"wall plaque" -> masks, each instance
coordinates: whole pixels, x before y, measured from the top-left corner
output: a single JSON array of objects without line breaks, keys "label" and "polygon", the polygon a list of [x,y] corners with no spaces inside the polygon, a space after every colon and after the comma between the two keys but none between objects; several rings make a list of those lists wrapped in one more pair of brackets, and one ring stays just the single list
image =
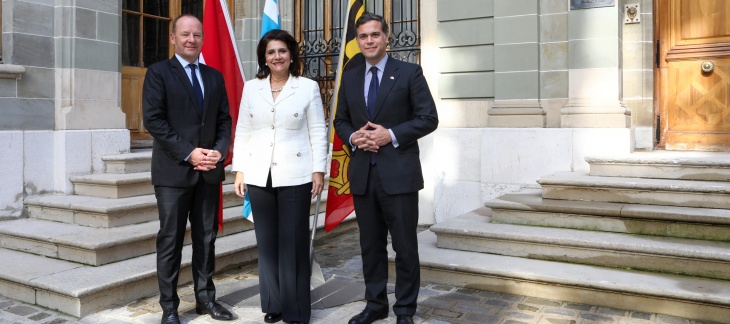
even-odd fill
[{"label": "wall plaque", "polygon": [[608,7],[615,6],[615,0],[570,0],[570,9],[572,10],[579,9],[583,9],[603,7]]}]

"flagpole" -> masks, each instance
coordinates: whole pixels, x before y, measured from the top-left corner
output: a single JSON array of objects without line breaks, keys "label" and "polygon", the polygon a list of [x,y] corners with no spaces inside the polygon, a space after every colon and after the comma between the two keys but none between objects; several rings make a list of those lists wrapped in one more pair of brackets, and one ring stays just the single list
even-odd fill
[{"label": "flagpole", "polygon": [[[317,197],[316,201],[314,218],[313,223],[313,228],[310,243],[310,264],[312,268],[312,273],[314,274],[315,259],[314,250],[314,243],[316,236],[316,226],[318,219],[321,202],[321,197],[324,190],[322,190]],[[327,131],[328,137],[328,141],[332,143],[331,139],[334,135],[333,120],[335,115],[335,111],[337,103],[338,93],[340,91],[334,91],[330,105],[330,111]],[[343,16],[342,26],[344,26],[342,36],[342,42],[340,50],[338,64],[342,64],[344,59],[346,42],[347,28],[347,22],[348,18],[347,16]],[[335,80],[334,89],[339,89],[339,85],[341,81],[341,72],[338,68],[338,73],[335,74]],[[328,144],[328,156],[331,152],[330,148]],[[348,13],[350,8],[348,7]]]},{"label": "flagpole", "polygon": [[312,230],[309,249],[310,255],[310,265],[311,277],[310,284],[311,288],[316,288],[316,287],[325,283],[325,280],[321,268],[317,262],[315,262],[314,243],[316,235],[319,212],[321,202],[321,198],[322,192],[320,192],[317,197],[316,201],[313,221],[312,226]]}]

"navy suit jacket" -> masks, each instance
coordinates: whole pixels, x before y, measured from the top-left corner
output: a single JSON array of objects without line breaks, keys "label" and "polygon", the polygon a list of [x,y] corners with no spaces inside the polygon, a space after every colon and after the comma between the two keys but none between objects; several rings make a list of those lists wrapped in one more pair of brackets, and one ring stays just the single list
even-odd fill
[{"label": "navy suit jacket", "polygon": [[220,72],[203,64],[199,64],[199,72],[203,81],[204,93],[204,104],[202,117],[198,108],[199,104],[195,97],[192,85],[183,67],[175,56],[171,59],[153,64],[148,68],[145,78],[143,90],[143,118],[145,127],[153,137],[152,170],[152,184],[173,187],[185,187],[195,185],[201,175],[206,182],[211,184],[220,183],[226,178],[223,163],[219,162],[216,168],[206,172],[194,170],[193,166],[185,160],[196,147],[218,150],[225,158],[231,141],[231,120],[227,95],[223,78]]},{"label": "navy suit jacket", "polygon": [[417,140],[435,130],[438,124],[438,119],[436,106],[420,66],[412,63],[405,62],[389,57],[385,67],[378,91],[374,117],[370,119],[364,96],[365,64],[343,72],[339,90],[336,116],[333,122],[337,134],[344,143],[349,143],[350,136],[369,121],[391,130],[399,144],[397,148],[391,143],[379,148],[378,154],[357,149],[352,153],[349,168],[350,191],[358,196],[365,193],[370,165],[370,154],[376,154],[377,166],[384,191],[389,194],[398,194],[416,192],[424,187]]}]

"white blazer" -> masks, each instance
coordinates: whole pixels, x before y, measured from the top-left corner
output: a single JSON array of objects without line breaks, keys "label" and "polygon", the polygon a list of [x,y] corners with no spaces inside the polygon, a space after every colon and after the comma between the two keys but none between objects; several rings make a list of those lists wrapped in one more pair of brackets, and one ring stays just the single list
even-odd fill
[{"label": "white blazer", "polygon": [[324,114],[318,85],[315,81],[302,77],[290,76],[275,102],[273,98],[269,79],[254,79],[246,82],[244,86],[235,135],[232,170],[244,172],[244,183],[264,187],[268,176],[271,171],[272,187],[301,185],[312,181],[312,172],[325,172],[328,146]]}]

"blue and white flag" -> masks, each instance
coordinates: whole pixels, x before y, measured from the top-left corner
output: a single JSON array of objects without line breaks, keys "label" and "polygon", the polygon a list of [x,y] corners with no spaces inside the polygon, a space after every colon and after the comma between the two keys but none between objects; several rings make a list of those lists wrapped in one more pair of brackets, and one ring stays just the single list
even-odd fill
[{"label": "blue and white flag", "polygon": [[253,218],[252,213],[250,198],[248,190],[246,188],[245,193],[244,201],[243,205],[242,214],[244,218],[252,222],[254,222]]},{"label": "blue and white flag", "polygon": [[271,30],[276,29],[280,29],[280,17],[279,13],[278,0],[266,0],[262,17],[262,22],[260,39],[265,34]]}]

